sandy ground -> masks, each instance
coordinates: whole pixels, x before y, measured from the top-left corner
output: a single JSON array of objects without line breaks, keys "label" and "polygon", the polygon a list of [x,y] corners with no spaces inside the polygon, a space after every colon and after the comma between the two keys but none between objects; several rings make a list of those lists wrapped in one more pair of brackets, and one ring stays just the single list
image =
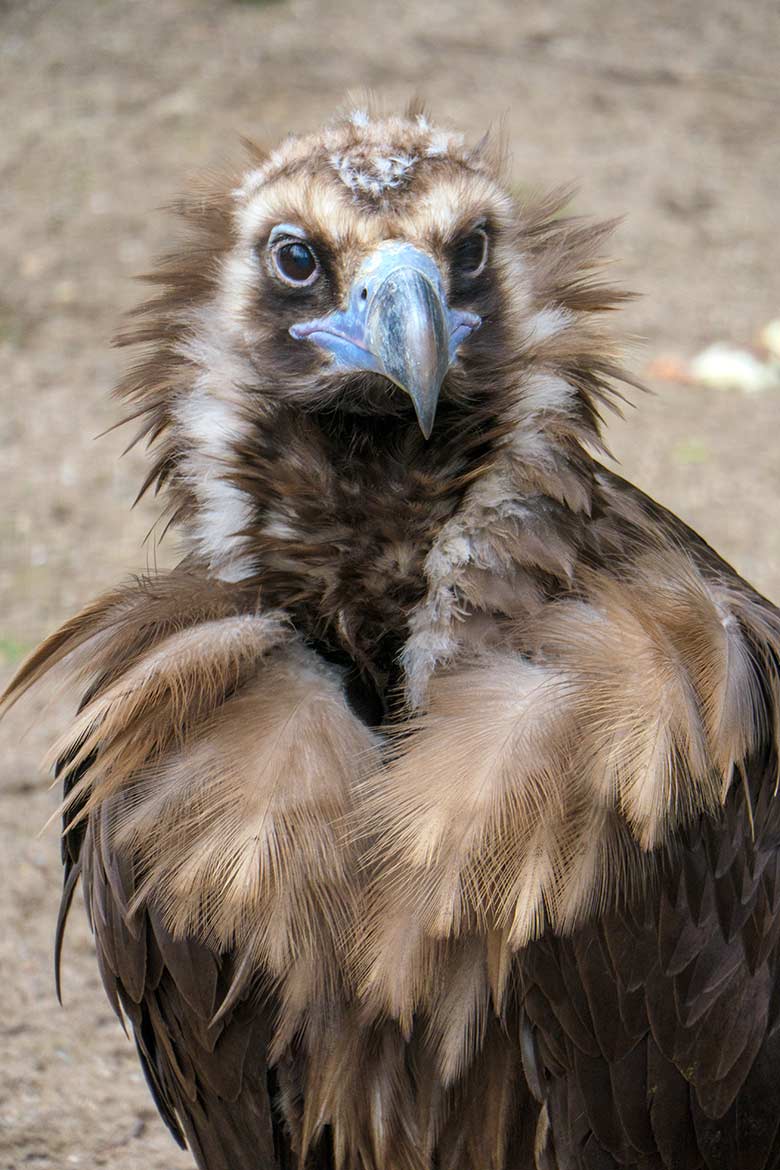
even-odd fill
[{"label": "sandy ground", "polygon": [[[121,312],[139,295],[129,280],[169,243],[171,222],[153,210],[173,196],[189,171],[220,162],[242,132],[270,142],[287,130],[314,126],[354,89],[371,86],[392,106],[421,91],[437,115],[476,135],[503,117],[518,185],[578,182],[577,208],[603,216],[627,214],[614,243],[624,281],[646,295],[623,314],[626,333],[645,339],[632,364],[639,373],[658,355],[689,356],[710,340],[750,342],[762,324],[780,312],[777,207],[780,19],[774,0],[649,0],[645,2],[467,0],[239,3],[199,0],[0,0],[0,469],[0,674],[5,674],[42,635],[103,587],[154,557],[141,541],[156,517],[152,505],[128,512],[143,462],[137,453],[119,461],[122,435],[93,439],[117,417],[108,393],[123,360],[107,346]],[[60,880],[55,830],[39,833],[55,803],[38,766],[40,758],[70,708],[58,695],[45,707],[32,699],[2,726],[0,809],[0,1170],[72,1166],[170,1170],[191,1165],[173,1146],[150,1105],[132,1049],[101,997],[81,905],[75,907],[64,969],[66,1010],[56,1007],[51,976],[51,940]],[[626,473],[694,525],[761,589],[780,600],[780,477],[776,448],[780,395],[743,396],[662,384],[608,434]]]}]

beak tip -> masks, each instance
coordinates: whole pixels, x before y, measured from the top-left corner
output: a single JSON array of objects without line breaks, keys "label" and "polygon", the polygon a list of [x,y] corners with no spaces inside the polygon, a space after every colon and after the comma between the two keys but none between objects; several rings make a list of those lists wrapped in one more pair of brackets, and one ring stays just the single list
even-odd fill
[{"label": "beak tip", "polygon": [[428,441],[430,438],[434,428],[435,416],[435,407],[433,412],[423,412],[416,411],[419,428],[425,440]]},{"label": "beak tip", "polygon": [[332,354],[339,369],[371,371],[382,375],[411,397],[420,429],[426,443],[432,436],[440,388],[460,342],[480,323],[476,315],[449,308],[438,268],[431,257],[408,243],[401,246],[388,242],[366,260],[352,284],[347,307],[319,319],[292,324],[288,331],[295,340],[307,339]]}]

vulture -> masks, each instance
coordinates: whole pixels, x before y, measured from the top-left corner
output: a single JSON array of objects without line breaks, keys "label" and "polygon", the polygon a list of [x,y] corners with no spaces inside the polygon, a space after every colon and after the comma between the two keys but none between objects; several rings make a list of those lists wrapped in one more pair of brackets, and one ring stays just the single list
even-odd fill
[{"label": "vulture", "polygon": [[268,153],[250,146],[243,171],[205,182],[178,203],[183,238],[149,278],[156,287],[118,340],[143,347],[117,390],[153,460],[142,489],[162,492],[165,519],[182,537],[180,564],[118,586],[61,626],[21,667],[5,698],[12,702],[53,668],[81,705],[51,753],[62,787],[64,890],[55,943],[58,966],[66,915],[80,879],[106,995],[133,1035],[152,1097],[172,1134],[202,1170],[759,1170],[780,1166],[780,613],[681,521],[601,463],[600,417],[631,383],[605,321],[626,295],[605,281],[601,256],[610,227],[565,214],[563,195],[514,194],[493,140],[470,145],[415,106],[394,117],[357,109]]}]

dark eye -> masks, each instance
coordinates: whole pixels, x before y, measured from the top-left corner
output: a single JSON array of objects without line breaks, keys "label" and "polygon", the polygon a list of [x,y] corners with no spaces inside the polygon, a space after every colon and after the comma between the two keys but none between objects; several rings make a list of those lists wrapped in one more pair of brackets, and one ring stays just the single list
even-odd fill
[{"label": "dark eye", "polygon": [[286,241],[273,249],[272,256],[277,273],[285,283],[295,286],[303,286],[312,285],[319,274],[319,266],[315,253],[309,245],[302,241]]},{"label": "dark eye", "polygon": [[488,254],[488,237],[486,231],[482,228],[478,228],[464,238],[456,245],[453,256],[453,267],[458,274],[473,277],[479,275],[483,270],[487,262]]}]

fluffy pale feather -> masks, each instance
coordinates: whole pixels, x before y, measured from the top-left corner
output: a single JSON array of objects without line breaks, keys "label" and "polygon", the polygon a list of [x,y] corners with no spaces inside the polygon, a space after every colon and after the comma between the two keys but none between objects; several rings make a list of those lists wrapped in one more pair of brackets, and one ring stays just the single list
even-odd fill
[{"label": "fluffy pale feather", "polygon": [[[570,593],[537,609],[509,630],[503,647],[433,675],[425,710],[393,730],[391,758],[360,787],[359,826],[373,839],[371,865],[376,875],[372,915],[359,949],[362,985],[369,998],[406,1020],[418,1004],[430,1009],[431,965],[445,978],[434,942],[476,931],[517,950],[544,930],[571,931],[594,909],[604,911],[642,885],[642,857],[703,810],[716,811],[738,767],[758,745],[775,707],[759,679],[772,676],[755,652],[757,632],[778,651],[778,629],[775,616],[758,610],[726,583],[708,579],[685,552],[671,546],[638,559],[621,578],[581,570]],[[447,1027],[456,1027],[457,1013],[448,1013]]]},{"label": "fluffy pale feather", "polygon": [[175,937],[193,933],[212,942],[217,949],[250,947],[256,962],[280,978],[299,960],[315,979],[322,929],[339,937],[356,908],[349,905],[355,865],[345,850],[342,824],[350,808],[353,776],[376,752],[374,737],[346,707],[338,674],[302,650],[289,651],[256,670],[256,676],[159,765],[135,769],[130,804],[114,826],[116,846],[133,851],[143,876],[137,897],[143,901],[152,893]]},{"label": "fluffy pale feather", "polygon": [[200,623],[257,612],[259,601],[256,587],[230,585],[206,577],[185,562],[172,573],[138,578],[130,587],[120,587],[98,598],[49,637],[22,664],[3,698],[4,703],[13,703],[50,671],[62,663],[79,679],[98,679],[106,683],[125,668],[140,654],[167,636]]},{"label": "fluffy pale feather", "polygon": [[86,758],[95,757],[86,777],[72,788],[69,803],[81,802],[85,787],[91,791],[80,817],[124,786],[143,768],[148,769],[170,746],[183,743],[189,730],[200,723],[255,673],[259,659],[290,635],[281,614],[262,615],[242,615],[204,622],[169,635],[138,657],[107,684],[98,676],[94,695],[86,702],[68,732],[52,749],[52,761],[68,760],[62,771],[64,778],[78,772]]}]

